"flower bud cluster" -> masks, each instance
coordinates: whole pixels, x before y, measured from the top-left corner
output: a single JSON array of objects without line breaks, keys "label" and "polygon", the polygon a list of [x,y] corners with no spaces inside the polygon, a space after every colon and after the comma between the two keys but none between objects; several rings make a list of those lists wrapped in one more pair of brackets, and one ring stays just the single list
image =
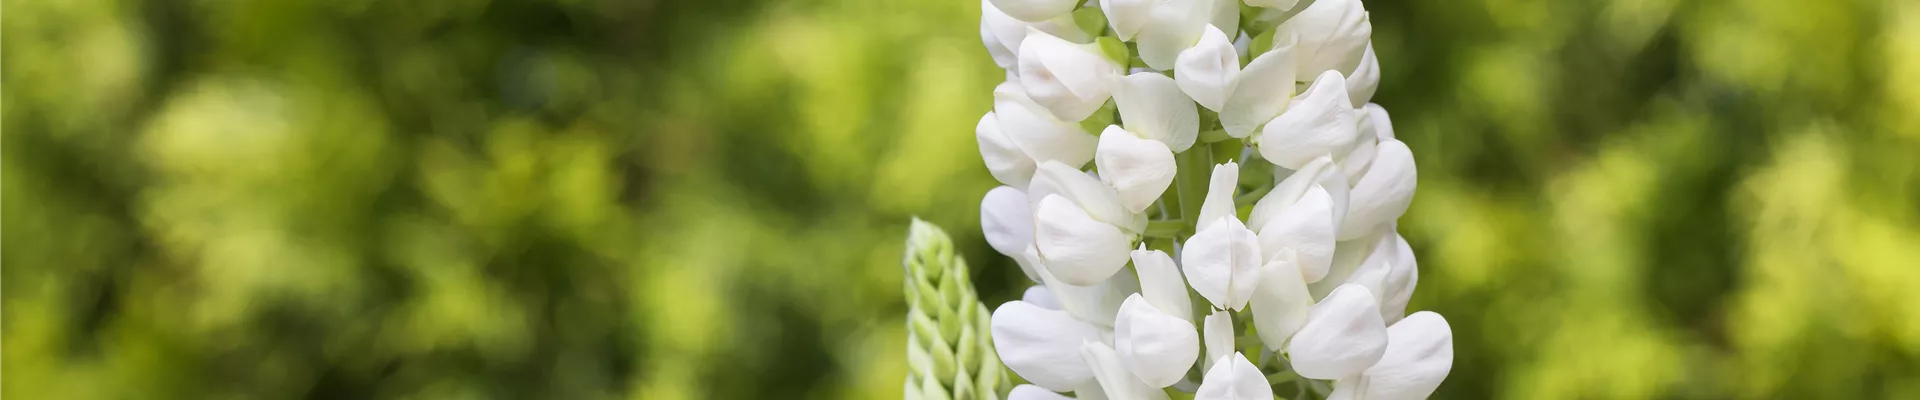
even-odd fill
[{"label": "flower bud cluster", "polygon": [[993,108],[975,126],[980,151],[990,173],[1004,185],[988,191],[982,203],[982,226],[991,247],[1015,260],[1035,284],[1021,299],[1000,305],[991,315],[990,335],[1004,364],[1032,384],[1014,387],[1011,398],[1065,398],[1164,399],[1174,389],[1201,399],[1271,398],[1280,384],[1339,399],[1420,399],[1432,393],[1452,368],[1451,330],[1445,319],[1433,312],[1405,312],[1419,275],[1413,253],[1394,227],[1411,202],[1417,178],[1412,151],[1395,138],[1385,109],[1370,102],[1380,76],[1367,13],[1360,0],[982,0],[982,40],[1008,78],[994,90]]}]

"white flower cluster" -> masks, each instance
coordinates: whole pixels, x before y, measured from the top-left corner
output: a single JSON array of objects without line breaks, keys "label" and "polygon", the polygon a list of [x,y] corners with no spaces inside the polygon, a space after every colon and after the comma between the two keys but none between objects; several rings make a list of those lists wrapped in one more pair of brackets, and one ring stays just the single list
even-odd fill
[{"label": "white flower cluster", "polygon": [[981,34],[996,63],[1007,70],[1007,81],[995,88],[993,108],[975,127],[980,150],[992,175],[1006,185],[988,191],[982,205],[982,224],[991,247],[1013,258],[1038,285],[992,312],[990,335],[1005,365],[1033,384],[1014,388],[1011,398],[1064,398],[1165,399],[1169,387],[1205,399],[1271,399],[1276,385],[1339,399],[1418,399],[1433,393],[1452,367],[1452,337],[1447,321],[1433,312],[1405,313],[1418,276],[1412,250],[1394,229],[1415,191],[1416,168],[1409,147],[1395,139],[1384,108],[1368,103],[1379,81],[1379,67],[1370,44],[1371,26],[1360,0],[1222,0],[983,0]]}]

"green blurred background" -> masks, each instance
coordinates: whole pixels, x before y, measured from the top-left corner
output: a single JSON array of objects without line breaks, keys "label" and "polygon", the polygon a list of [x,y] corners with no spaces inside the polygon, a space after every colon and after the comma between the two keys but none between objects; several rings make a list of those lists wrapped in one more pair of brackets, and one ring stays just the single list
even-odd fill
[{"label": "green blurred background", "polygon": [[[927,218],[954,233],[990,306],[1018,297],[1025,278],[979,238],[978,199],[995,184],[980,162],[972,130],[1001,76],[978,41],[979,0],[291,0],[0,0],[0,117],[0,264],[4,264],[0,394],[8,398],[897,398],[905,372],[899,257],[910,215]],[[1400,227],[1422,261],[1414,308],[1444,313],[1455,329],[1456,364],[1438,399],[1756,398],[1920,398],[1920,2],[1757,0],[1369,0],[1384,77],[1378,97],[1420,163],[1420,191]]]}]

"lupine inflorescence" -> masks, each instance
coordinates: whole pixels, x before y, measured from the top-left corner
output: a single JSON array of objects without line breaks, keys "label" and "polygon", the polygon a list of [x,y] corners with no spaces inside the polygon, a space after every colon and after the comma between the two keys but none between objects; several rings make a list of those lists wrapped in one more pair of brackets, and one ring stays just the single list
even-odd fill
[{"label": "lupine inflorescence", "polygon": [[1379,82],[1380,65],[1372,49],[1370,17],[1359,0],[982,0],[981,39],[1008,79],[993,90],[993,108],[975,127],[981,153],[990,173],[1005,185],[988,191],[982,203],[982,225],[990,246],[1013,259],[1037,285],[992,311],[990,335],[1004,365],[1032,384],[1014,387],[1011,398],[1064,398],[1163,399],[1171,389],[1202,399],[1271,399],[1279,388],[1287,398],[1418,399],[1433,393],[1452,367],[1451,328],[1436,312],[1405,312],[1419,275],[1412,250],[1396,231],[1396,221],[1410,205],[1417,178],[1412,151],[1395,138],[1385,109],[1369,102]]}]

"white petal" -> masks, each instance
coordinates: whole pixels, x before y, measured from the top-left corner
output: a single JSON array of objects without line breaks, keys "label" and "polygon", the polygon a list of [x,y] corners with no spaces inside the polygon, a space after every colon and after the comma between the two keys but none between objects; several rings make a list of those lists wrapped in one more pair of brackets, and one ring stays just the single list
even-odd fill
[{"label": "white petal", "polygon": [[1319,0],[1312,3],[1282,24],[1276,29],[1289,29],[1299,35],[1299,54],[1298,75],[1309,76],[1330,70],[1346,74],[1355,71],[1364,55],[1364,50],[1370,41],[1371,27],[1367,14],[1359,0]]},{"label": "white petal", "polygon": [[1157,250],[1148,250],[1142,245],[1140,249],[1133,250],[1130,254],[1141,284],[1141,293],[1148,302],[1166,313],[1188,321],[1192,320],[1192,307],[1187,285],[1178,268],[1172,259],[1167,253]]},{"label": "white petal", "polygon": [[1128,213],[1140,213],[1149,207],[1163,194],[1174,179],[1176,168],[1173,153],[1165,144],[1155,140],[1143,139],[1117,126],[1109,126],[1100,137],[1095,160],[1102,181],[1115,190],[1118,200]]},{"label": "white petal", "polygon": [[1054,294],[1062,309],[1077,319],[1109,330],[1115,323],[1118,311],[1126,298],[1139,291],[1139,283],[1132,274],[1116,274],[1104,281],[1097,284],[1084,286],[1068,284],[1055,277],[1048,268],[1040,268],[1042,282]]},{"label": "white petal", "polygon": [[1226,219],[1237,219],[1236,208],[1234,198],[1238,183],[1239,167],[1237,163],[1229,161],[1228,163],[1215,165],[1210,175],[1208,192],[1202,203],[1197,224],[1197,230],[1203,231],[1215,224]]},{"label": "white petal", "polygon": [[1175,80],[1180,89],[1200,105],[1216,112],[1222,109],[1232,89],[1233,83],[1240,71],[1237,53],[1230,39],[1216,27],[1208,26],[1197,44],[1180,52],[1177,58]]},{"label": "white petal", "polygon": [[1114,346],[1124,364],[1138,380],[1156,388],[1169,386],[1179,381],[1199,357],[1199,338],[1192,323],[1172,315],[1152,305],[1140,295],[1136,294],[1127,299],[1122,305],[1115,323]]},{"label": "white petal", "polygon": [[1260,154],[1275,165],[1287,168],[1298,168],[1318,157],[1331,155],[1340,150],[1349,149],[1356,137],[1357,121],[1347,98],[1344,80],[1337,72],[1328,72],[1318,76],[1306,92],[1294,98],[1285,111],[1266,125],[1258,139]]},{"label": "white petal", "polygon": [[1201,295],[1209,300],[1216,308],[1238,310],[1244,308],[1258,284],[1261,261],[1257,237],[1236,219],[1227,217],[1190,237],[1183,248],[1182,262],[1189,284]]},{"label": "white petal", "polygon": [[982,0],[982,11],[980,31],[983,43],[998,66],[1004,69],[1010,69],[1014,66],[1017,59],[1017,44],[1011,45],[1001,40],[1001,32],[1010,28],[1019,28],[1021,37],[1024,37],[1024,28],[1021,21],[1016,20],[997,9],[987,0]]},{"label": "white petal", "polygon": [[1254,327],[1264,343],[1271,348],[1279,348],[1306,323],[1313,301],[1305,281],[1301,280],[1301,273],[1289,257],[1283,256],[1267,261],[1260,276],[1261,282],[1250,302]]},{"label": "white petal", "polygon": [[1003,304],[991,314],[990,328],[997,353],[1006,366],[1030,382],[1055,391],[1068,391],[1091,379],[1092,371],[1079,354],[1080,345],[1086,341],[1099,341],[1099,330],[1093,326],[1077,320],[1063,311],[1050,310],[1020,301],[1014,301]]},{"label": "white petal", "polygon": [[1112,399],[1137,400],[1162,400],[1168,398],[1164,391],[1147,385],[1128,371],[1125,364],[1113,348],[1099,342],[1086,342],[1080,348],[1081,356],[1092,368],[1096,379],[1107,396]]},{"label": "white petal", "polygon": [[988,191],[981,203],[981,224],[985,238],[991,247],[1004,255],[1016,257],[1033,243],[1034,218],[1025,193],[1018,189],[1008,186],[1000,186]]},{"label": "white petal", "polygon": [[1359,124],[1359,132],[1352,150],[1346,153],[1340,163],[1341,169],[1345,175],[1349,187],[1357,183],[1370,166],[1372,161],[1377,156],[1378,142],[1371,133],[1372,123],[1363,115]]},{"label": "white petal", "polygon": [[1240,1],[1236,0],[1212,0],[1212,11],[1209,23],[1213,26],[1218,27],[1228,36],[1232,37],[1240,35],[1239,29],[1240,23]]},{"label": "white petal", "polygon": [[1024,188],[1030,180],[1036,166],[1032,157],[1023,152],[1008,134],[1001,128],[994,112],[988,112],[976,125],[976,136],[983,160],[992,175],[1004,184]]},{"label": "white petal", "polygon": [[1339,285],[1357,281],[1353,277],[1361,271],[1382,267],[1369,264],[1387,262],[1393,249],[1391,225],[1387,225],[1372,230],[1355,239],[1337,242],[1335,255],[1327,276],[1319,282],[1310,283],[1309,287],[1316,299],[1324,297]]},{"label": "white petal", "polygon": [[1194,104],[1173,79],[1159,73],[1139,72],[1122,78],[1114,94],[1114,99],[1126,129],[1143,137],[1161,142],[1174,152],[1184,152],[1193,145],[1197,138],[1198,128],[1198,115]]},{"label": "white petal", "polygon": [[1376,365],[1368,369],[1357,379],[1349,379],[1354,383],[1337,387],[1330,399],[1341,398],[1375,400],[1422,399],[1432,394],[1450,372],[1453,356],[1451,329],[1443,317],[1433,312],[1423,311],[1411,315],[1388,329],[1389,343],[1385,354]]},{"label": "white petal", "polygon": [[1123,41],[1131,41],[1140,30],[1152,17],[1152,11],[1155,2],[1151,0],[1099,0],[1100,8],[1104,13],[1109,24],[1118,38]]},{"label": "white petal", "polygon": [[1020,83],[1034,102],[1050,110],[1052,115],[1064,121],[1083,121],[1107,101],[1120,72],[1120,65],[1102,55],[1095,45],[1073,43],[1031,27],[1018,52],[1018,64]]},{"label": "white petal", "polygon": [[1150,67],[1159,70],[1176,70],[1176,61],[1181,52],[1195,45],[1201,38],[1212,17],[1212,10],[1207,0],[1173,0],[1161,2],[1155,6],[1153,15],[1134,39],[1139,57]]},{"label": "white petal", "polygon": [[1039,201],[1049,195],[1059,195],[1069,200],[1097,220],[1118,226],[1125,230],[1136,232],[1144,227],[1144,220],[1140,221],[1145,214],[1129,213],[1120,202],[1117,194],[1112,187],[1108,186],[1092,175],[1058,162],[1043,162],[1036,170],[1035,176],[1027,190],[1029,202],[1036,208]]},{"label": "white petal", "polygon": [[1366,111],[1366,116],[1370,121],[1374,131],[1373,133],[1379,140],[1383,141],[1395,138],[1393,128],[1388,113],[1381,105],[1370,103],[1365,105],[1362,109]]},{"label": "white petal", "polygon": [[1032,384],[1023,384],[1013,388],[1008,395],[1007,400],[1073,400],[1073,398],[1060,394]]},{"label": "white petal", "polygon": [[1248,227],[1263,227],[1281,212],[1296,203],[1320,179],[1322,174],[1329,174],[1328,169],[1334,165],[1330,157],[1319,157],[1288,175],[1256,203],[1247,220]]},{"label": "white petal", "polygon": [[1405,144],[1396,140],[1386,140],[1381,142],[1373,164],[1352,190],[1348,214],[1340,228],[1343,240],[1360,236],[1361,232],[1376,226],[1394,221],[1404,214],[1410,204],[1416,188],[1417,174],[1412,154]]},{"label": "white petal", "polygon": [[1338,379],[1356,374],[1375,364],[1385,351],[1388,337],[1386,327],[1380,317],[1375,296],[1362,286],[1348,284],[1336,289],[1310,311],[1308,321],[1296,334],[1287,347],[1294,368],[1301,376],[1313,379]]},{"label": "white petal", "polygon": [[1352,107],[1358,108],[1368,104],[1378,88],[1380,73],[1378,61],[1371,44],[1368,43],[1358,66],[1348,77],[1346,82]]},{"label": "white petal", "polygon": [[1017,82],[1005,82],[994,90],[994,114],[1000,129],[1025,153],[1037,162],[1056,161],[1075,168],[1084,165],[1093,158],[1097,137],[1082,130],[1077,123],[1062,121],[1056,118],[1047,110],[1032,101]]},{"label": "white petal", "polygon": [[1204,319],[1204,331],[1205,349],[1209,368],[1229,355],[1234,353],[1237,332],[1234,328],[1230,311],[1216,310]]},{"label": "white petal", "polygon": [[1059,301],[1047,287],[1043,285],[1033,285],[1023,292],[1021,301],[1043,308],[1053,310],[1063,310]]},{"label": "white petal", "polygon": [[1049,195],[1041,201],[1036,209],[1035,244],[1048,269],[1063,282],[1074,285],[1093,285],[1105,280],[1127,264],[1130,236],[1111,224],[1096,220],[1066,198],[1056,195]]},{"label": "white petal", "polygon": [[1264,375],[1244,356],[1237,353],[1229,356],[1230,360],[1219,361],[1206,373],[1202,383],[1195,393],[1194,400],[1273,400],[1272,388],[1268,384]]},{"label": "white petal", "polygon": [[1389,272],[1383,281],[1382,285],[1385,292],[1381,294],[1381,309],[1383,318],[1387,324],[1394,324],[1406,315],[1405,311],[1418,282],[1417,262],[1411,248],[1404,238],[1395,233],[1393,242],[1394,250]]},{"label": "white petal", "polygon": [[990,0],[991,4],[1014,18],[1024,21],[1031,22],[1043,21],[1067,14],[1073,10],[1075,6],[1079,4],[1079,0]]},{"label": "white petal", "polygon": [[1296,258],[1297,266],[1305,282],[1317,282],[1327,274],[1335,249],[1336,226],[1332,213],[1330,196],[1322,187],[1315,185],[1297,203],[1277,213],[1275,217],[1259,230],[1260,246],[1268,260],[1281,249],[1291,249]]},{"label": "white petal", "polygon": [[1274,39],[1287,44],[1264,53],[1253,60],[1237,75],[1228,98],[1219,115],[1223,127],[1231,137],[1244,138],[1255,132],[1262,124],[1267,124],[1288,109],[1293,97],[1296,77],[1294,69],[1295,58],[1292,52],[1291,35]]}]

